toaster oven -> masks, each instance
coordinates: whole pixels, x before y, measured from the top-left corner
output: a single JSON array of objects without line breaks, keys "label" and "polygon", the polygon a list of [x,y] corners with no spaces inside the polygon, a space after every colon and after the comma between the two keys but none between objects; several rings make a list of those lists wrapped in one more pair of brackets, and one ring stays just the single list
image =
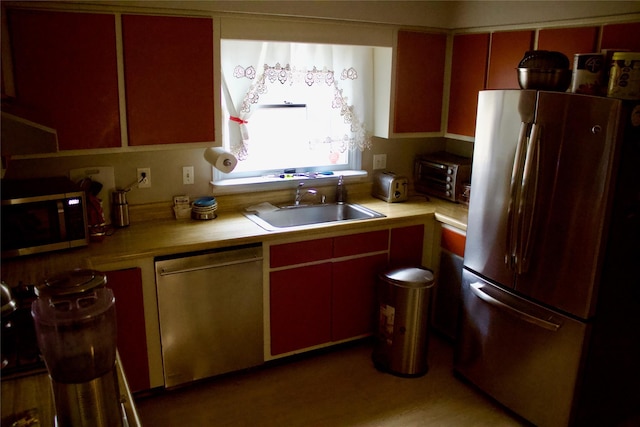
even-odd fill
[{"label": "toaster oven", "polygon": [[455,202],[465,202],[465,186],[469,185],[471,173],[471,159],[455,155],[445,152],[437,152],[429,154],[423,154],[416,156],[414,166],[414,186],[416,191],[424,193]]}]

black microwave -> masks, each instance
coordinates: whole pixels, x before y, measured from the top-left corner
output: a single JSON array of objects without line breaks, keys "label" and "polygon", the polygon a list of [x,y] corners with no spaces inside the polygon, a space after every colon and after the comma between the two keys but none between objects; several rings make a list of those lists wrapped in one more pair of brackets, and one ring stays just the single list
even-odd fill
[{"label": "black microwave", "polygon": [[89,245],[89,238],[87,219],[85,191],[66,177],[53,177],[21,180],[2,180],[1,187],[1,252],[2,258],[8,258]]}]

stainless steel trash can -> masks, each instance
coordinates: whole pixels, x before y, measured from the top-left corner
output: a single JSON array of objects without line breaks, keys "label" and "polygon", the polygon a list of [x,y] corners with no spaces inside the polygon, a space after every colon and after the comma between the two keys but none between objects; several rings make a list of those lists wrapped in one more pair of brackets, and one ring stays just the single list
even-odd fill
[{"label": "stainless steel trash can", "polygon": [[377,286],[379,311],[372,359],[377,369],[400,376],[411,377],[424,375],[428,369],[427,356],[429,332],[429,321],[431,301],[431,292],[434,285],[434,275],[429,269],[411,267],[396,269],[380,274]]}]

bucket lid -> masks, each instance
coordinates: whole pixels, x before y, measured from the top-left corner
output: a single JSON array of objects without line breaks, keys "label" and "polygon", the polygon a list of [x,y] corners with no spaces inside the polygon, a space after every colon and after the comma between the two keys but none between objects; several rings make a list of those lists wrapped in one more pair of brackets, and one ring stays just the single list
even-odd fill
[{"label": "bucket lid", "polygon": [[401,268],[392,270],[382,274],[382,277],[390,282],[401,286],[415,288],[429,287],[433,285],[434,279],[433,273],[428,269],[413,267],[408,268]]},{"label": "bucket lid", "polygon": [[95,288],[104,286],[106,283],[106,275],[102,272],[96,270],[84,269],[76,269],[55,275],[50,278],[44,280],[42,284],[38,286],[36,290],[39,295],[45,295],[53,297],[60,296],[65,296],[82,293],[86,292]]}]

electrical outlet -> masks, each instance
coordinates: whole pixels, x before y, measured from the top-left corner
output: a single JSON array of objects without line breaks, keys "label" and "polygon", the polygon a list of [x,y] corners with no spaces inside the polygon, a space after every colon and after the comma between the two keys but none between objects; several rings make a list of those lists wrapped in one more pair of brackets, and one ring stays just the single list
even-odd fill
[{"label": "electrical outlet", "polygon": [[373,156],[373,168],[374,170],[381,169],[385,169],[386,167],[386,154],[379,154]]},{"label": "electrical outlet", "polygon": [[149,188],[151,187],[151,183],[150,168],[137,168],[137,174],[138,188]]},{"label": "electrical outlet", "polygon": [[194,167],[192,166],[184,166],[183,169],[183,184],[194,184]]}]

